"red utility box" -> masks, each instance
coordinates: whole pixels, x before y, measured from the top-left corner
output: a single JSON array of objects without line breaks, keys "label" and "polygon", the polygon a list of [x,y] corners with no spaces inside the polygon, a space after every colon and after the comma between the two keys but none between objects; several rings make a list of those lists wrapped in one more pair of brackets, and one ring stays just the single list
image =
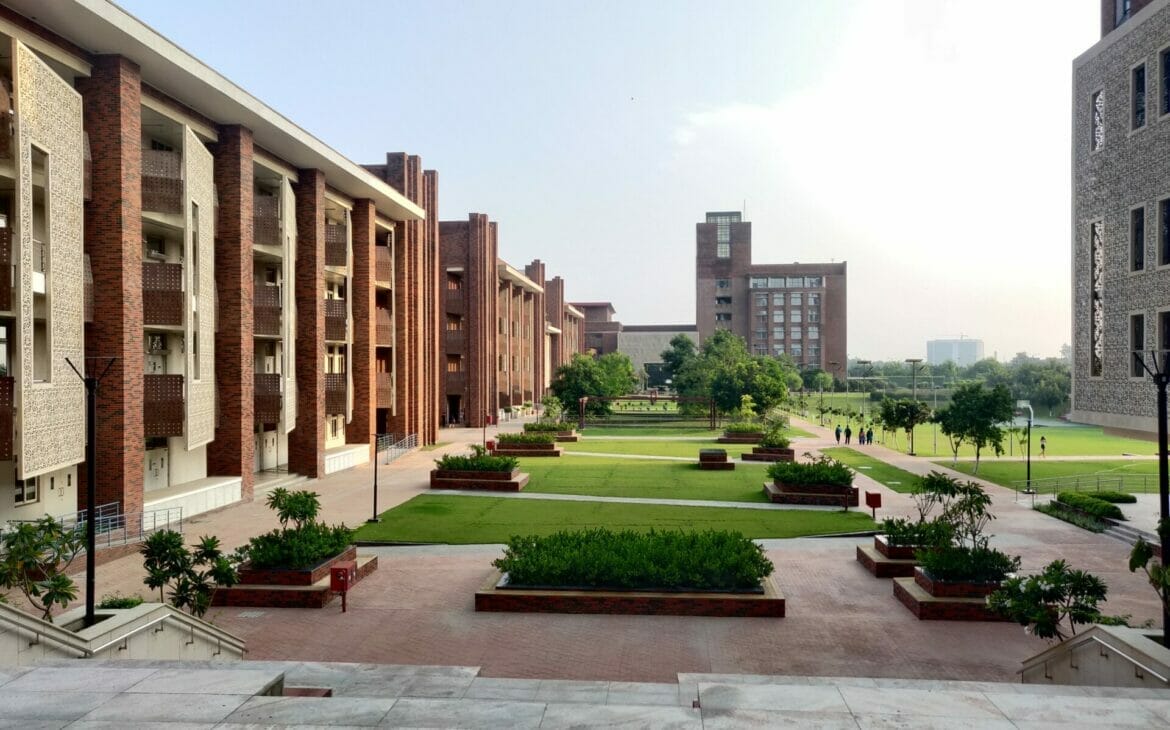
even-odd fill
[{"label": "red utility box", "polygon": [[349,589],[356,580],[356,561],[339,561],[330,567],[330,585],[332,593],[341,593],[343,613],[347,608],[346,595]]},{"label": "red utility box", "polygon": [[882,504],[881,499],[881,493],[865,492],[865,498],[866,506],[870,508],[874,519],[876,520],[876,509],[881,508]]}]

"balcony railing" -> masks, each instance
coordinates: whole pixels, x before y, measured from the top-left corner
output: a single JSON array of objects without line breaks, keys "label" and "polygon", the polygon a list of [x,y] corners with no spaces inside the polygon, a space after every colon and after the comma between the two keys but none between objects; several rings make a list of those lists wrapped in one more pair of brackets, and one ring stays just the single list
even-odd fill
[{"label": "balcony railing", "polygon": [[347,234],[345,225],[332,224],[326,223],[325,228],[325,265],[343,267],[347,265]]},{"label": "balcony railing", "polygon": [[[12,263],[12,228],[5,226],[0,229],[0,311],[8,311],[13,309],[13,279],[15,272]],[[0,119],[0,124],[4,120]]]},{"label": "balcony railing", "polygon": [[375,322],[376,326],[376,345],[381,346],[390,347],[394,346],[395,334],[395,327],[391,311],[387,309],[379,308],[375,310],[376,314]]},{"label": "balcony railing", "polygon": [[346,373],[325,373],[325,411],[327,415],[334,415],[346,413]]},{"label": "balcony railing", "polygon": [[0,377],[0,461],[13,461],[15,413],[14,376]]},{"label": "balcony railing", "polygon": [[181,155],[175,151],[143,149],[141,166],[142,210],[182,215],[183,209],[182,197],[183,191]]},{"label": "balcony railing", "polygon": [[282,309],[281,290],[278,286],[257,285],[254,290],[254,335],[263,336],[281,336],[281,327]]},{"label": "balcony railing", "polygon": [[182,436],[185,417],[184,390],[184,376],[176,374],[145,374],[144,379],[144,438]]},{"label": "balcony railing", "polygon": [[383,408],[388,408],[394,406],[394,398],[395,382],[394,373],[390,372],[376,372],[376,407]]},{"label": "balcony railing", "polygon": [[278,196],[256,195],[253,198],[253,216],[254,222],[253,239],[254,245],[281,246],[280,223],[280,205]]},{"label": "balcony railing", "polygon": [[394,268],[393,260],[390,248],[386,246],[375,246],[375,281],[382,283],[393,284]]},{"label": "balcony railing", "polygon": [[347,313],[345,300],[339,299],[326,299],[324,303],[325,327],[325,339],[329,341],[345,341],[347,330]]},{"label": "balcony railing", "polygon": [[160,325],[181,326],[183,322],[184,307],[182,287],[183,275],[183,264],[144,262],[142,271],[143,291],[143,319],[145,325]]},{"label": "balcony railing", "polygon": [[281,384],[281,374],[257,373],[255,377],[254,396],[254,418],[256,423],[266,425],[275,425],[280,421],[282,407]]}]

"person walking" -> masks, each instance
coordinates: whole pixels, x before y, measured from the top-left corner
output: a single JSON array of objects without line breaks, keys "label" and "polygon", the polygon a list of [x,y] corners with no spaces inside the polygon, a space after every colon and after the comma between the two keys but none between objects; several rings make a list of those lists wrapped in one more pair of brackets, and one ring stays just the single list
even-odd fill
[{"label": "person walking", "polygon": [[845,442],[846,446],[850,443],[850,439],[852,434],[851,426],[847,424],[844,430]]},{"label": "person walking", "polygon": [[1046,454],[1046,446],[1047,444],[1045,436],[1041,436],[1040,441],[1040,456],[1045,458]]},{"label": "person walking", "polygon": [[839,423],[836,427],[835,432],[836,441],[839,445],[841,442],[842,432],[842,428]]},{"label": "person walking", "polygon": [[873,430],[871,425],[866,431],[865,439],[867,444],[872,445],[873,439]]},{"label": "person walking", "polygon": [[857,441],[858,445],[865,445],[865,431],[864,427],[859,428]]}]

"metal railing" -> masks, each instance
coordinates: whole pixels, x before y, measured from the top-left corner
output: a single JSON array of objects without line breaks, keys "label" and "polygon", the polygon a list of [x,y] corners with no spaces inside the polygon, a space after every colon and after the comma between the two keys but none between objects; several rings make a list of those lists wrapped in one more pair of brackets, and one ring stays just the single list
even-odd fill
[{"label": "metal railing", "polygon": [[418,439],[417,434],[410,434],[396,442],[392,442],[393,434],[380,434],[377,439],[377,451],[380,464],[389,464],[418,447]]},{"label": "metal railing", "polygon": [[[1047,494],[1065,491],[1083,492],[1106,491],[1115,491],[1133,493],[1156,493],[1158,489],[1158,474],[1109,473],[1074,475],[1030,480],[1031,489],[1038,494]],[[1009,484],[1017,493],[1026,493],[1029,485],[1028,480],[1014,480]]]},{"label": "metal railing", "polygon": [[120,514],[96,518],[94,522],[98,548],[141,541],[154,532],[161,530],[183,531],[183,511],[181,507],[175,507]]}]

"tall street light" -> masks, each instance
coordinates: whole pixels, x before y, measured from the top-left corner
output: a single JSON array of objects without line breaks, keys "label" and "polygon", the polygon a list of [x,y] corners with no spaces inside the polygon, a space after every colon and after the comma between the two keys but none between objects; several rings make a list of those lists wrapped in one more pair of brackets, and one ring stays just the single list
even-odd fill
[{"label": "tall street light", "polygon": [[[1156,351],[1150,351],[1150,363],[1139,353],[1133,353],[1133,357],[1151,377],[1157,389],[1158,463],[1160,514],[1159,528],[1160,542],[1160,559],[1164,566],[1170,553],[1170,465],[1168,455],[1167,419],[1168,415],[1167,389],[1170,384],[1170,351],[1163,350],[1160,363]],[[1163,602],[1163,643],[1170,647],[1170,606]]]},{"label": "tall street light", "polygon": [[[912,377],[912,401],[917,409],[916,378],[920,368],[920,364],[924,360],[921,358],[908,358],[903,361],[910,365]],[[910,430],[910,455],[915,455],[914,440],[915,427]]]},{"label": "tall street light", "polygon": [[[863,378],[869,378],[873,370],[869,367],[872,365],[872,361],[868,360],[859,359],[855,361],[858,366],[862,366],[866,368]],[[862,411],[862,406],[859,404],[859,416],[862,421],[864,420],[864,414]]]},{"label": "tall street light", "polygon": [[[832,372],[836,373],[839,369],[841,364],[839,361],[828,361],[828,365],[830,365]],[[846,382],[847,385],[847,379]],[[834,389],[835,391],[835,386]]]},{"label": "tall street light", "polygon": [[1026,408],[1028,412],[1027,431],[1026,464],[1026,485],[1025,494],[1034,494],[1031,483],[1031,465],[1030,456],[1031,434],[1034,417],[1034,412],[1029,400],[1017,400],[1016,405],[1017,409],[1022,410]]}]

